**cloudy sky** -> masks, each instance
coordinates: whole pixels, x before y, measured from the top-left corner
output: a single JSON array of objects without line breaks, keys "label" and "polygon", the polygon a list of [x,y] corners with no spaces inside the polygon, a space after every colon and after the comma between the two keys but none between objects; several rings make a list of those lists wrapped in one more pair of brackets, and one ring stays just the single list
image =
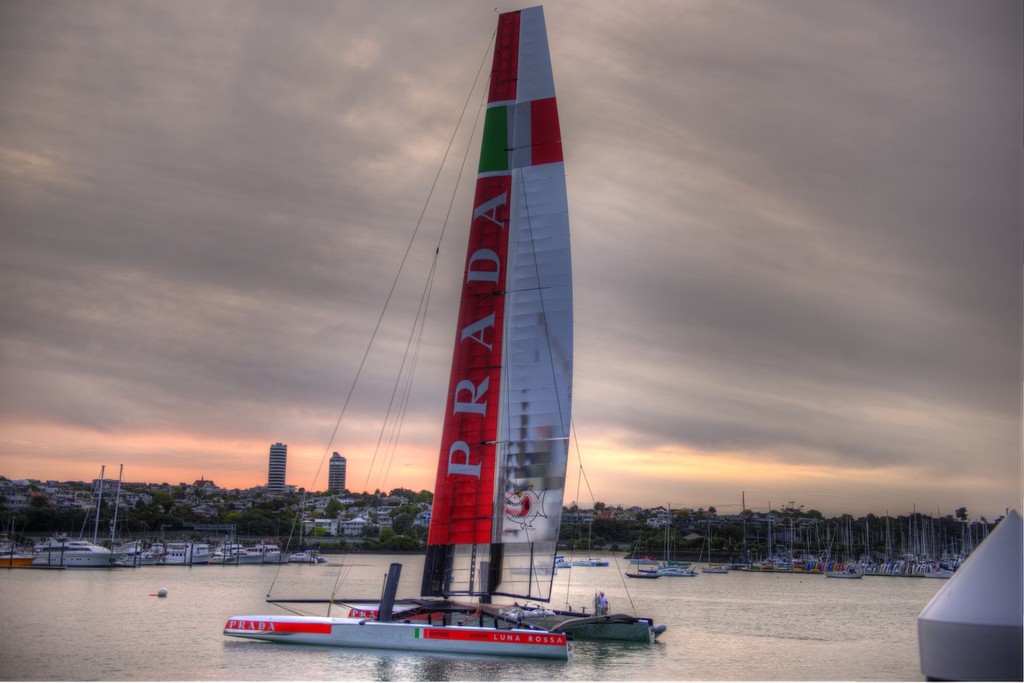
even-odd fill
[{"label": "cloudy sky", "polygon": [[[545,7],[564,137],[576,290],[575,441],[566,501],[739,509],[795,504],[829,513],[968,511],[993,517],[1021,504],[1021,3],[1016,0],[947,1],[609,2],[553,2]],[[465,1],[13,2],[0,3],[0,472],[10,478],[90,479],[123,463],[127,480],[178,483],[204,477],[231,488],[265,484],[269,443],[289,444],[288,483],[323,490],[323,456],[336,449],[349,458],[349,489],[432,488],[468,225],[471,177],[456,182],[480,99],[472,87],[497,20],[491,4]],[[440,250],[410,401],[396,451],[374,454],[397,370],[437,244]],[[352,383],[399,271],[394,294],[355,390]],[[430,190],[467,99],[471,103],[433,195]]]}]

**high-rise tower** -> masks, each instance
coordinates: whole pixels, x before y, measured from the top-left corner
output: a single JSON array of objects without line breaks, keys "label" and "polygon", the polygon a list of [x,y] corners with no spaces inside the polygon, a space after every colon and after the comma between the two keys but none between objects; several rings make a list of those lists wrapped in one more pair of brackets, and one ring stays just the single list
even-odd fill
[{"label": "high-rise tower", "polygon": [[329,462],[328,488],[340,492],[346,489],[346,474],[347,460],[337,452],[334,452]]},{"label": "high-rise tower", "polygon": [[282,443],[275,443],[270,446],[269,455],[268,483],[267,485],[268,491],[274,492],[283,493],[285,489],[286,461],[287,457],[287,445]]}]

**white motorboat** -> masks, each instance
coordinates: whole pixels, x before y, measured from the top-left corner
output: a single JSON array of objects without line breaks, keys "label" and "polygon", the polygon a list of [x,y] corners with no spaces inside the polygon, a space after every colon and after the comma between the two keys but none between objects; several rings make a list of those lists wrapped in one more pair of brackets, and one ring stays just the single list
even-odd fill
[{"label": "white motorboat", "polygon": [[319,553],[312,550],[305,550],[290,555],[288,558],[288,563],[293,564],[325,564],[329,561]]},{"label": "white motorboat", "polygon": [[209,544],[203,543],[196,543],[183,541],[168,542],[165,547],[165,553],[158,563],[165,565],[183,565],[187,566],[208,564],[211,556]]},{"label": "white motorboat", "polygon": [[571,561],[571,566],[576,567],[606,567],[610,565],[608,561],[593,557],[588,557],[587,559],[575,560]]},{"label": "white motorboat", "polygon": [[287,561],[287,556],[283,555],[279,546],[275,543],[265,541],[245,548],[240,559],[240,564],[279,564]]},{"label": "white motorboat", "polygon": [[108,568],[114,565],[115,555],[107,548],[94,544],[83,539],[71,539],[61,536],[48,538],[45,542],[35,545],[35,557],[32,562],[32,567],[97,568]]},{"label": "white motorboat", "polygon": [[657,575],[663,577],[694,577],[698,575],[692,568],[683,566],[674,566],[668,565],[660,567],[656,571]]},{"label": "white motorboat", "polygon": [[145,566],[158,564],[165,554],[165,546],[161,543],[157,542],[151,544],[148,549],[144,550],[140,555],[141,565]]}]

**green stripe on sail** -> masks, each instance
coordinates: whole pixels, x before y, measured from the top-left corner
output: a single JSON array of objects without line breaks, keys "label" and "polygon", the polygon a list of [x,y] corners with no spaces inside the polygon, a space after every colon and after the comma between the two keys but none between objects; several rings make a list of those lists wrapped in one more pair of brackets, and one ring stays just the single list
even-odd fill
[{"label": "green stripe on sail", "polygon": [[509,170],[508,149],[508,109],[505,105],[487,108],[484,128],[479,169],[480,173]]}]

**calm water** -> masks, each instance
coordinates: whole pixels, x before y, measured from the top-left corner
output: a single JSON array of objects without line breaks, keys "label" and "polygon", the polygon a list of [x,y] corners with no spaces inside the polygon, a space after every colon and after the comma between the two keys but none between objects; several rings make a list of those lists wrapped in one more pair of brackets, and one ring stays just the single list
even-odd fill
[{"label": "calm water", "polygon": [[[390,561],[404,563],[399,596],[416,596],[423,559],[418,556],[332,556],[330,565],[267,567],[145,567],[137,569],[44,571],[0,569],[0,677],[4,680],[857,680],[920,680],[915,618],[944,582],[938,580],[876,577],[850,581],[811,576],[735,572],[691,578],[668,577],[650,581],[624,579],[625,562],[603,568],[578,567],[558,571],[552,607],[590,605],[594,589],[606,591],[613,611],[649,616],[669,627],[654,646],[578,642],[572,663],[550,663],[519,659],[416,656],[395,652],[281,645],[227,639],[220,634],[229,615],[277,612],[263,601],[268,592],[274,597],[377,597]],[[151,597],[161,587],[168,588],[168,598]]]}]

